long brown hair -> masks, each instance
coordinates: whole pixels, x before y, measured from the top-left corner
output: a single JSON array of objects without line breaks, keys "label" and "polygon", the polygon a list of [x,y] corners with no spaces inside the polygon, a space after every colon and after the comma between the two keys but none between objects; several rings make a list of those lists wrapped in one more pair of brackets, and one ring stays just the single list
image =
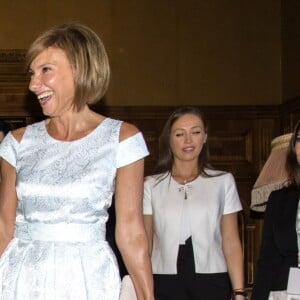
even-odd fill
[{"label": "long brown hair", "polygon": [[298,135],[300,128],[300,119],[295,126],[294,129],[288,148],[287,155],[286,163],[286,167],[289,179],[291,183],[291,184],[295,184],[300,193],[300,166],[297,159],[297,155],[295,150],[295,146],[297,141]]},{"label": "long brown hair", "polygon": [[[182,116],[188,114],[193,114],[200,118],[204,125],[205,132],[207,133],[207,124],[203,113],[195,106],[186,105],[178,108],[172,113],[166,122],[161,134],[159,138],[159,156],[157,164],[155,171],[156,174],[159,174],[167,172],[168,174],[171,173],[172,167],[174,162],[174,158],[172,150],[170,144],[170,136],[172,127],[176,120]],[[209,150],[208,143],[209,142],[204,143],[198,159],[198,169],[200,174],[206,177],[212,176],[206,173],[205,169],[213,169],[209,161]]]}]

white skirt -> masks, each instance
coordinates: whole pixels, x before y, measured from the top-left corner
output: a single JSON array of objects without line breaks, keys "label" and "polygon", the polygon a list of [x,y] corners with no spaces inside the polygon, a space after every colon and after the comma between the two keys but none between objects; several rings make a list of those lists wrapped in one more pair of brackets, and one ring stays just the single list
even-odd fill
[{"label": "white skirt", "polygon": [[134,286],[132,281],[129,275],[125,275],[122,280],[120,293],[119,300],[137,300],[137,296],[136,295]]}]

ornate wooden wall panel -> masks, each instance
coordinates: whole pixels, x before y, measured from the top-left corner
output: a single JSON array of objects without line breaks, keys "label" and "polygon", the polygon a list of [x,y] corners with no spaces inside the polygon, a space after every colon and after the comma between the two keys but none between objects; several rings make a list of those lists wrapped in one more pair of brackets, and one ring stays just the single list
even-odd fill
[{"label": "ornate wooden wall panel", "polygon": [[[240,217],[241,235],[243,239],[243,245],[245,257],[246,283],[248,287],[252,285],[260,239],[261,224],[251,214],[249,208],[250,204],[251,190],[260,170],[269,154],[271,140],[279,134],[290,131],[295,122],[300,118],[299,100],[295,100],[280,107],[276,106],[206,106],[200,107],[205,114],[208,122],[209,141],[212,163],[217,168],[232,172],[236,179],[238,189],[244,209]],[[24,51],[0,51],[0,117],[10,120],[17,127],[31,123],[42,118],[41,111],[35,99],[27,92],[28,79],[23,69]],[[131,122],[138,126],[145,136],[150,153],[146,160],[146,166],[145,171],[146,175],[152,173],[158,156],[158,137],[166,120],[175,107],[166,106],[109,107],[100,103],[92,108],[109,116]]]},{"label": "ornate wooden wall panel", "polygon": [[300,97],[291,101],[287,102],[282,105],[281,112],[281,119],[282,125],[281,123],[282,131],[283,133],[287,133],[291,131],[297,122],[300,118]]}]

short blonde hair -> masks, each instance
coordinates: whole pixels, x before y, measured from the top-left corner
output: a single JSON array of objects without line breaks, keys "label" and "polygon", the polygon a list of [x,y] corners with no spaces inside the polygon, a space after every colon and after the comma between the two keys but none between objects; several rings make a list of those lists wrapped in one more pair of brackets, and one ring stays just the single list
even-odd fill
[{"label": "short blonde hair", "polygon": [[32,43],[27,52],[26,59],[26,66],[28,70],[32,62],[41,52],[50,47],[58,47],[64,51],[73,69],[74,75],[75,92],[74,99],[74,106],[79,111],[87,104],[93,104],[100,100],[104,95],[109,85],[110,73],[110,68],[107,53],[101,40],[97,34],[88,27],[78,23],[68,23],[51,28],[43,33]]}]

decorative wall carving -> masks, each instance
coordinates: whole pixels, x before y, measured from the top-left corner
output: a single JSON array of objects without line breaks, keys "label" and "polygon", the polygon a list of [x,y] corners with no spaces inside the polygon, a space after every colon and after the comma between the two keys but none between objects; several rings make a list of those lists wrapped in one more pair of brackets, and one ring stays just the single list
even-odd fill
[{"label": "decorative wall carving", "polygon": [[[212,163],[217,168],[232,172],[236,179],[238,189],[244,209],[240,222],[245,258],[246,284],[250,287],[252,283],[255,270],[255,264],[259,247],[261,226],[251,214],[249,209],[250,203],[251,190],[262,166],[267,158],[270,151],[270,143],[273,138],[289,131],[300,117],[300,101],[297,99],[279,106],[200,106],[206,116],[208,123],[209,141]],[[25,55],[23,50],[0,50],[0,117],[11,121],[15,127],[23,126],[43,118],[38,103],[27,91],[28,79],[23,67]],[[143,133],[151,154],[146,159],[145,174],[152,174],[158,155],[158,137],[166,120],[175,107],[169,106],[160,106],[112,107],[101,104],[94,105],[93,109],[109,116],[131,122],[138,126]]]},{"label": "decorative wall carving", "polygon": [[0,63],[24,63],[25,59],[25,50],[19,49],[8,49],[6,50],[0,49]]}]

